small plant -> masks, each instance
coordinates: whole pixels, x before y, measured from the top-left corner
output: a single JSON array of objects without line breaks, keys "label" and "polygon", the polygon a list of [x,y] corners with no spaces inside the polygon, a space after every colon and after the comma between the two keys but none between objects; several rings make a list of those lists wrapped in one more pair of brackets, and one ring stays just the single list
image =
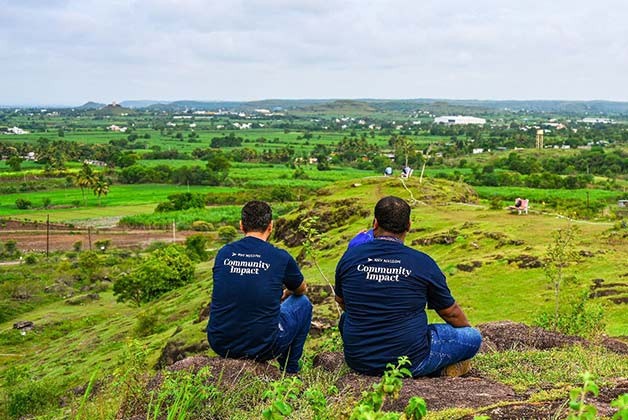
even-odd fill
[{"label": "small plant", "polygon": [[570,393],[569,407],[571,411],[568,417],[568,420],[594,420],[597,416],[597,409],[592,405],[587,404],[586,401],[587,394],[591,393],[596,397],[599,393],[599,389],[593,380],[592,375],[588,372],[583,373],[583,386],[580,388],[571,390]]},{"label": "small plant", "polygon": [[362,398],[351,414],[350,420],[389,419],[413,419],[417,420],[423,418],[427,412],[427,407],[425,401],[419,397],[412,397],[403,413],[390,412],[384,413],[381,410],[387,398],[398,399],[400,391],[403,385],[402,379],[405,377],[411,377],[412,375],[408,368],[402,367],[411,364],[410,360],[405,355],[399,358],[397,365],[389,363],[381,381],[373,386],[373,391],[367,392],[363,392]]},{"label": "small plant", "polygon": [[618,410],[611,419],[616,420],[628,420],[628,393],[624,393],[611,402],[610,406]]},{"label": "small plant", "polygon": [[560,296],[561,288],[565,279],[565,270],[570,263],[578,260],[578,255],[574,248],[574,243],[579,232],[578,228],[569,224],[566,228],[557,230],[553,234],[553,241],[548,245],[546,253],[546,260],[544,268],[546,277],[553,288],[554,294],[554,320],[552,324],[552,329],[557,330],[558,325],[560,302]]},{"label": "small plant", "polygon": [[291,377],[276,381],[269,384],[271,388],[265,391],[262,397],[271,401],[271,405],[262,412],[262,414],[265,419],[276,420],[282,419],[290,415],[293,411],[292,403],[297,400],[303,384],[301,380],[295,377]]},{"label": "small plant", "polygon": [[42,206],[45,210],[46,209],[50,208],[52,201],[50,197],[44,197],[42,200]]}]

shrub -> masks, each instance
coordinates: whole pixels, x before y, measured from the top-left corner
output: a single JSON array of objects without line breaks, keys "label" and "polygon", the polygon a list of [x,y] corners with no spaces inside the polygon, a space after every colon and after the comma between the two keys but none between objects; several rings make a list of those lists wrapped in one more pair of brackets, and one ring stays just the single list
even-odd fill
[{"label": "shrub", "polygon": [[15,204],[18,209],[28,209],[32,207],[32,203],[30,200],[26,199],[18,198],[17,200],[16,198]]},{"label": "shrub", "polygon": [[182,248],[176,245],[171,245],[165,248],[156,251],[134,270],[130,273],[122,275],[114,284],[113,290],[118,302],[130,301],[139,307],[143,303],[153,300],[167,292],[188,283],[193,279],[194,271],[194,265]]},{"label": "shrub", "polygon": [[52,201],[51,198],[47,197],[46,197],[42,199],[42,207],[46,209],[48,209],[51,205]]},{"label": "shrub", "polygon": [[210,223],[202,220],[197,220],[192,223],[191,228],[192,230],[197,231],[212,231],[214,230],[214,226]]},{"label": "shrub", "polygon": [[218,229],[218,235],[220,239],[223,243],[228,243],[234,240],[238,234],[238,231],[232,226],[223,226]]},{"label": "shrub", "polygon": [[151,309],[142,312],[137,315],[137,320],[133,331],[134,335],[139,338],[148,336],[163,330],[163,326],[159,322],[159,318],[162,313],[158,310]]},{"label": "shrub", "polygon": [[34,265],[36,264],[38,260],[36,255],[31,253],[26,256],[25,260],[24,260],[26,264],[30,265]]},{"label": "shrub", "polygon": [[207,244],[208,240],[207,236],[200,234],[196,234],[190,236],[186,238],[185,244],[187,253],[189,257],[193,260],[201,261],[205,261],[208,256],[206,249]]}]

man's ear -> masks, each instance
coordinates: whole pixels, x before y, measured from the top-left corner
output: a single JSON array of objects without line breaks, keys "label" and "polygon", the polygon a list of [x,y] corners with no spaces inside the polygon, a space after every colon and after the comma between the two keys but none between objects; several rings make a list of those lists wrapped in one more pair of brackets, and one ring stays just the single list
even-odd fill
[{"label": "man's ear", "polygon": [[244,233],[246,234],[246,230],[245,232],[242,221],[240,219],[239,226],[240,230]]},{"label": "man's ear", "polygon": [[273,221],[271,221],[268,226],[266,231],[269,235],[272,231],[274,226],[273,224]]},{"label": "man's ear", "polygon": [[408,222],[407,232],[409,232],[411,228],[412,223],[410,219]]},{"label": "man's ear", "polygon": [[373,228],[374,230],[378,228],[379,226],[378,222],[376,218],[374,218],[373,221]]}]

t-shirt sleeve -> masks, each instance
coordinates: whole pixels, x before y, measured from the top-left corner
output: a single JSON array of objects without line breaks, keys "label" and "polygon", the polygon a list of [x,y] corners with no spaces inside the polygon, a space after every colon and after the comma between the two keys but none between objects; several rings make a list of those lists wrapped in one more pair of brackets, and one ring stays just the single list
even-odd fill
[{"label": "t-shirt sleeve", "polygon": [[293,257],[286,252],[287,262],[284,273],[283,284],[290,290],[296,290],[303,282],[304,278],[296,262]]},{"label": "t-shirt sleeve", "polygon": [[430,271],[428,280],[427,297],[427,304],[429,309],[438,310],[444,309],[449,307],[455,303],[455,301],[446,282],[445,276],[435,263],[432,269]]}]

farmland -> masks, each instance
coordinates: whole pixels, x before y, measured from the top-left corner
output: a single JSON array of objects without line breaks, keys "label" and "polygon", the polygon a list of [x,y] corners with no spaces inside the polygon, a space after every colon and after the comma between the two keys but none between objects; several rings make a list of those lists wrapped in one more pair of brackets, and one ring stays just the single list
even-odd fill
[{"label": "farmland", "polygon": [[[320,365],[319,355],[339,356],[342,346],[335,328],[338,316],[328,282],[351,237],[372,224],[372,209],[377,200],[390,194],[404,198],[412,206],[412,226],[405,243],[432,256],[448,279],[448,285],[474,325],[483,324],[488,339],[492,328],[541,326],[559,298],[566,330],[550,334],[568,334],[569,346],[521,347],[513,330],[504,330],[514,341],[499,351],[487,350],[479,355],[465,392],[472,400],[474,382],[483,398],[465,405],[435,399],[438,410],[427,406],[434,418],[457,418],[496,412],[494,403],[558,413],[570,390],[581,385],[581,372],[590,371],[613,399],[622,391],[622,380],[628,373],[626,354],[596,344],[608,341],[622,349],[628,334],[626,314],[628,235],[625,209],[619,206],[628,185],[626,120],[621,117],[612,125],[587,125],[562,114],[551,115],[570,129],[547,128],[546,149],[534,149],[534,132],[550,115],[481,111],[491,122],[484,127],[434,125],[427,108],[406,109],[407,104],[367,105],[348,101],[262,115],[246,110],[200,114],[182,110],[122,109],[0,112],[0,129],[17,126],[32,132],[21,135],[0,135],[0,345],[0,411],[5,417],[100,418],[163,415],[168,411],[166,389],[146,391],[148,378],[187,356],[216,356],[208,347],[204,329],[212,286],[212,257],[224,243],[240,237],[237,229],[242,205],[253,198],[268,201],[273,207],[275,228],[271,241],[296,258],[311,288],[310,297],[315,303],[312,337],[307,342],[301,389],[304,400],[293,404],[295,418],[347,418],[365,386],[350,382],[353,374],[341,363],[333,370]],[[223,378],[208,388],[182,374],[169,376],[166,383],[212,402],[194,411],[199,418],[257,418],[269,404],[265,391],[288,383],[251,374],[248,366],[237,364],[211,374]],[[195,267],[192,281],[139,305],[121,302],[113,286],[149,260],[157,266],[157,252],[180,252]],[[566,279],[557,298],[544,268],[557,231],[577,231],[572,260],[565,263]],[[506,209],[518,196],[530,200],[530,214],[519,215]],[[54,224],[49,237],[60,241],[45,254],[47,220]],[[308,243],[296,234],[306,221],[314,230]],[[23,334],[11,326],[26,319],[35,327]],[[410,179],[398,176],[406,163],[415,170]],[[510,390],[489,404],[486,399],[504,387]],[[404,380],[404,387],[411,390],[425,382]],[[316,388],[324,403],[316,405],[310,397]],[[596,400],[597,407],[608,410],[609,401]],[[113,125],[128,128],[124,133],[107,129]],[[392,167],[393,176],[383,176],[384,167]],[[520,417],[542,417],[538,411]]]}]

